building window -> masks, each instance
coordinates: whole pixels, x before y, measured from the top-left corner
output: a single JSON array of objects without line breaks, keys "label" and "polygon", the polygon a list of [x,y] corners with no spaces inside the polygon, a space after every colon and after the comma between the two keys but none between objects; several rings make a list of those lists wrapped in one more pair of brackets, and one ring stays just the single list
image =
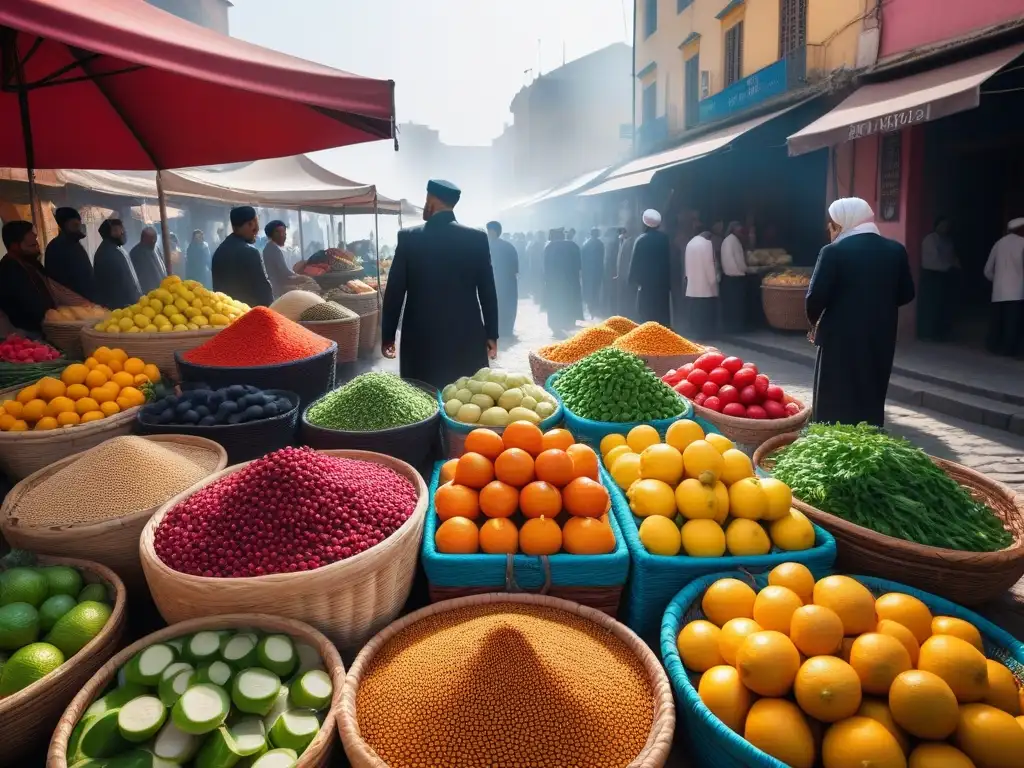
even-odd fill
[{"label": "building window", "polygon": [[644,87],[642,93],[642,103],[641,124],[649,124],[656,120],[657,116],[657,82],[655,81]]},{"label": "building window", "polygon": [[807,32],[807,0],[780,0],[779,51],[780,59],[806,46]]},{"label": "building window", "polygon": [[693,4],[694,0],[677,0],[677,13],[680,13]]},{"label": "building window", "polygon": [[700,81],[699,54],[685,61],[684,80],[684,124],[686,128],[690,128],[697,124],[699,119]]},{"label": "building window", "polygon": [[725,81],[724,85],[728,86],[742,78],[743,42],[743,29],[744,23],[740,21],[725,32]]},{"label": "building window", "polygon": [[651,36],[657,31],[658,23],[658,0],[645,0],[644,22],[645,38]]}]

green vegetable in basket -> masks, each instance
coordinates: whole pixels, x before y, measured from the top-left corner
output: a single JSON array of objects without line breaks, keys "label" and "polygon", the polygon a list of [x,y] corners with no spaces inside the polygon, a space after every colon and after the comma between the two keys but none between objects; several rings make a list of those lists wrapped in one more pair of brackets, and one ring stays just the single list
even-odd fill
[{"label": "green vegetable in basket", "polygon": [[876,428],[863,424],[856,426],[813,424],[806,434],[774,455],[774,476],[789,486],[795,497],[817,508],[855,524],[882,534],[928,546],[975,552],[990,552],[1003,549],[1013,544],[1013,537],[989,507],[973,498],[969,492],[944,472],[921,450],[904,439],[885,434]]},{"label": "green vegetable in basket", "polygon": [[420,422],[434,415],[438,408],[437,402],[430,394],[392,374],[376,372],[371,372],[359,376],[343,386],[330,392],[310,407],[306,418],[315,426],[345,431],[368,432],[386,430]]},{"label": "green vegetable in basket", "polygon": [[563,370],[553,385],[567,410],[578,417],[595,421],[621,423],[654,421],[678,416],[687,410],[687,402],[654,374],[638,356],[613,348],[605,348],[586,357]]}]

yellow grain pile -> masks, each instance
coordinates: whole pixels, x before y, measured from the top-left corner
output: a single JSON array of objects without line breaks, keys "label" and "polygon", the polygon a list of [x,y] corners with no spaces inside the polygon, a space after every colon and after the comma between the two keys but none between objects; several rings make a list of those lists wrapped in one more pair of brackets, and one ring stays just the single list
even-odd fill
[{"label": "yellow grain pile", "polygon": [[219,456],[209,449],[174,443],[160,443],[133,436],[124,436],[111,439],[90,450],[41,481],[21,497],[12,515],[22,526],[47,527],[94,523],[124,517],[162,504],[207,476],[217,468]]},{"label": "yellow grain pile", "polygon": [[585,766],[589,768],[624,768],[642,751],[653,723],[654,695],[642,664],[626,645],[596,624],[564,611],[538,606],[507,603],[468,607],[424,618],[397,634],[374,656],[359,685],[356,712],[361,735],[390,768],[490,768],[494,766]]},{"label": "yellow grain pile", "polygon": [[637,323],[623,316],[612,316],[601,323],[611,328],[620,334],[626,334],[638,327]]},{"label": "yellow grain pile", "polygon": [[619,333],[606,325],[601,324],[580,331],[565,341],[541,348],[536,353],[541,357],[552,362],[567,363],[573,363],[593,353],[610,345],[619,337]]},{"label": "yellow grain pile", "polygon": [[688,340],[656,322],[647,322],[621,336],[613,342],[612,346],[634,354],[645,356],[668,356],[700,354],[704,351],[703,347]]}]

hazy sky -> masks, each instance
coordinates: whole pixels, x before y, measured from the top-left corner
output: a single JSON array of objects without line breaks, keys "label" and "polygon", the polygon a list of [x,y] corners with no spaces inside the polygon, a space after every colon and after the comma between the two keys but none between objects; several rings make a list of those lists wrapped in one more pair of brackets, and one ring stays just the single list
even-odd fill
[{"label": "hazy sky", "polygon": [[633,0],[334,0],[235,0],[230,19],[231,35],[354,73],[396,81],[396,108],[399,121],[415,121],[441,130],[441,139],[450,144],[488,144],[511,119],[507,106],[540,65],[544,73],[562,64],[563,54],[570,61],[614,42],[630,42]]}]

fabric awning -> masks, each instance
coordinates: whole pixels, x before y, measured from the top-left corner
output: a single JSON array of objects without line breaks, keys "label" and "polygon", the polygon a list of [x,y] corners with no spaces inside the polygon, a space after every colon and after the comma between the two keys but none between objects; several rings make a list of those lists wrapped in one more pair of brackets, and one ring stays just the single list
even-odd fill
[{"label": "fabric awning", "polygon": [[868,84],[860,88],[831,111],[788,138],[789,154],[794,156],[877,133],[889,132],[975,108],[980,105],[981,85],[1024,51],[1024,43],[939,68],[887,82]]},{"label": "fabric awning", "polygon": [[579,193],[582,196],[589,196],[603,194],[609,192],[641,186],[649,183],[659,169],[655,168],[615,177],[609,178],[592,188]]},{"label": "fabric awning", "polygon": [[562,185],[552,189],[545,193],[538,199],[532,201],[531,205],[570,195],[577,193],[586,188],[608,171],[608,167],[597,170],[588,172],[576,177],[570,181]]}]

